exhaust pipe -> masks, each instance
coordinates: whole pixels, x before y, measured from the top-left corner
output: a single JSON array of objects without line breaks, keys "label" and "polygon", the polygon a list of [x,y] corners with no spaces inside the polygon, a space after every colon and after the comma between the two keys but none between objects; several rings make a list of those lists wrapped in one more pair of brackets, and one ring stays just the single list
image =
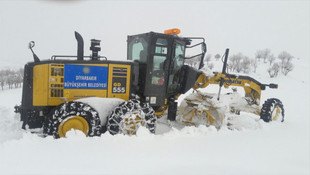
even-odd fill
[{"label": "exhaust pipe", "polygon": [[82,37],[79,33],[75,31],[75,37],[77,41],[77,60],[84,60],[84,42]]}]

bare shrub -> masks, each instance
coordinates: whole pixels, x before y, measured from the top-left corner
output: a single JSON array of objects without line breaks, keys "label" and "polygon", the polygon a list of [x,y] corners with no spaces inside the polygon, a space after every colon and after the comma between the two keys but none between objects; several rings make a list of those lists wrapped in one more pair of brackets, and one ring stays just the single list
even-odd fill
[{"label": "bare shrub", "polygon": [[280,69],[280,65],[278,63],[274,63],[273,66],[268,69],[268,71],[270,78],[273,78],[278,76],[278,73]]},{"label": "bare shrub", "polygon": [[291,61],[294,57],[292,55],[285,51],[284,51],[280,53],[278,57],[278,60],[279,58],[281,62],[280,65],[282,73],[286,76],[288,73],[288,72],[292,71],[294,67]]},{"label": "bare shrub", "polygon": [[217,62],[221,57],[221,55],[220,54],[216,54],[214,57],[216,60]]}]

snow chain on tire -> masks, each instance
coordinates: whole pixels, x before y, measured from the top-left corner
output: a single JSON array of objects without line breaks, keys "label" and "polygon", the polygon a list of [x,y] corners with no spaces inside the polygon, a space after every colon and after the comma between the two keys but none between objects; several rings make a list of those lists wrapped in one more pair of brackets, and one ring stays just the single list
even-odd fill
[{"label": "snow chain on tire", "polygon": [[267,99],[263,105],[261,110],[260,117],[260,118],[266,122],[269,122],[273,120],[272,116],[274,112],[277,112],[277,111],[274,110],[279,110],[278,112],[279,112],[281,119],[280,121],[283,122],[284,120],[284,110],[282,102],[279,99],[274,98],[268,99]]},{"label": "snow chain on tire", "polygon": [[144,103],[139,101],[140,100],[130,100],[122,103],[112,111],[112,113],[108,116],[107,129],[112,135],[118,134],[121,133],[129,135],[135,135],[138,128],[138,127],[143,126],[147,128],[151,133],[155,133],[156,124],[157,120],[155,113],[152,107],[150,107],[148,103]]},{"label": "snow chain on tire", "polygon": [[51,135],[52,135],[56,138],[59,138],[58,128],[62,121],[63,121],[73,116],[79,116],[83,118],[87,121],[89,127],[88,132],[88,136],[99,136],[101,133],[101,129],[100,120],[98,112],[89,105],[81,102],[75,101],[71,101],[58,106],[53,110],[50,113],[45,121],[43,126],[43,130],[44,134]]}]

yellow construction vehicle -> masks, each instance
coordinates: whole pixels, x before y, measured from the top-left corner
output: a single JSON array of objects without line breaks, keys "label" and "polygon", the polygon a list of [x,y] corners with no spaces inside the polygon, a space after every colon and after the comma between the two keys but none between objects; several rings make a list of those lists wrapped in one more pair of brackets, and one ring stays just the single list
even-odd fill
[{"label": "yellow construction vehicle", "polygon": [[[206,51],[205,39],[201,37],[179,37],[180,29],[171,29],[161,33],[151,32],[127,37],[127,61],[113,61],[99,55],[100,47],[100,40],[92,39],[90,49],[92,53],[88,56],[84,56],[84,43],[81,35],[75,31],[75,35],[78,45],[77,56],[59,55],[52,56],[50,60],[42,60],[33,52],[34,42],[30,42],[29,47],[33,53],[34,61],[25,65],[22,101],[21,105],[16,107],[16,112],[20,113],[24,129],[43,128],[44,135],[52,135],[56,137],[65,137],[67,131],[74,129],[82,131],[88,136],[97,136],[104,132],[108,131],[112,134],[122,133],[131,135],[136,133],[138,127],[143,126],[147,128],[154,134],[158,117],[166,116],[168,121],[179,121],[188,124],[199,124],[214,125],[219,128],[227,110],[215,104],[219,97],[201,92],[198,90],[206,87],[210,84],[218,84],[222,87],[239,86],[244,87],[245,95],[243,104],[231,103],[228,107],[230,111],[237,113],[241,111],[251,112],[261,116],[263,120],[267,122],[278,119],[283,121],[284,113],[282,102],[277,99],[267,100],[263,107],[259,107],[261,92],[265,87],[278,88],[275,84],[262,84],[250,77],[244,76],[238,76],[226,73],[226,67],[228,55],[228,49],[225,53],[225,59],[222,73],[216,72],[208,74],[203,71],[203,61]],[[184,99],[179,109],[176,101],[180,95],[189,91],[193,88],[196,92]],[[185,59],[199,58],[199,67],[195,68],[185,64]],[[185,56],[185,51],[201,47],[200,51],[189,58]]]}]

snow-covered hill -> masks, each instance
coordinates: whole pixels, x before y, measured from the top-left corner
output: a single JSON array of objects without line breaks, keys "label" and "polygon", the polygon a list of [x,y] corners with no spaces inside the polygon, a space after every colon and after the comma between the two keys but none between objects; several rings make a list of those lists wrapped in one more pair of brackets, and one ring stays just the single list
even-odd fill
[{"label": "snow-covered hill", "polygon": [[[285,123],[265,123],[256,116],[242,113],[238,116],[232,116],[238,129],[230,130],[225,127],[218,131],[214,128],[202,126],[196,127],[186,127],[180,130],[174,129],[162,134],[153,135],[144,129],[139,129],[137,136],[112,135],[105,133],[100,137],[86,138],[83,134],[71,132],[68,138],[55,140],[51,137],[44,138],[20,129],[19,115],[14,114],[13,109],[14,105],[19,104],[21,99],[21,89],[0,91],[0,174],[239,174],[295,174],[310,174],[310,152],[309,87],[309,63],[305,60],[295,60],[295,69],[286,76],[281,75],[275,79],[270,79],[264,69],[259,69],[257,74],[250,75],[264,83],[279,83],[279,89],[268,89],[262,92],[262,102],[268,98],[275,97],[282,100],[285,110]],[[209,91],[218,89],[214,88]]]}]

